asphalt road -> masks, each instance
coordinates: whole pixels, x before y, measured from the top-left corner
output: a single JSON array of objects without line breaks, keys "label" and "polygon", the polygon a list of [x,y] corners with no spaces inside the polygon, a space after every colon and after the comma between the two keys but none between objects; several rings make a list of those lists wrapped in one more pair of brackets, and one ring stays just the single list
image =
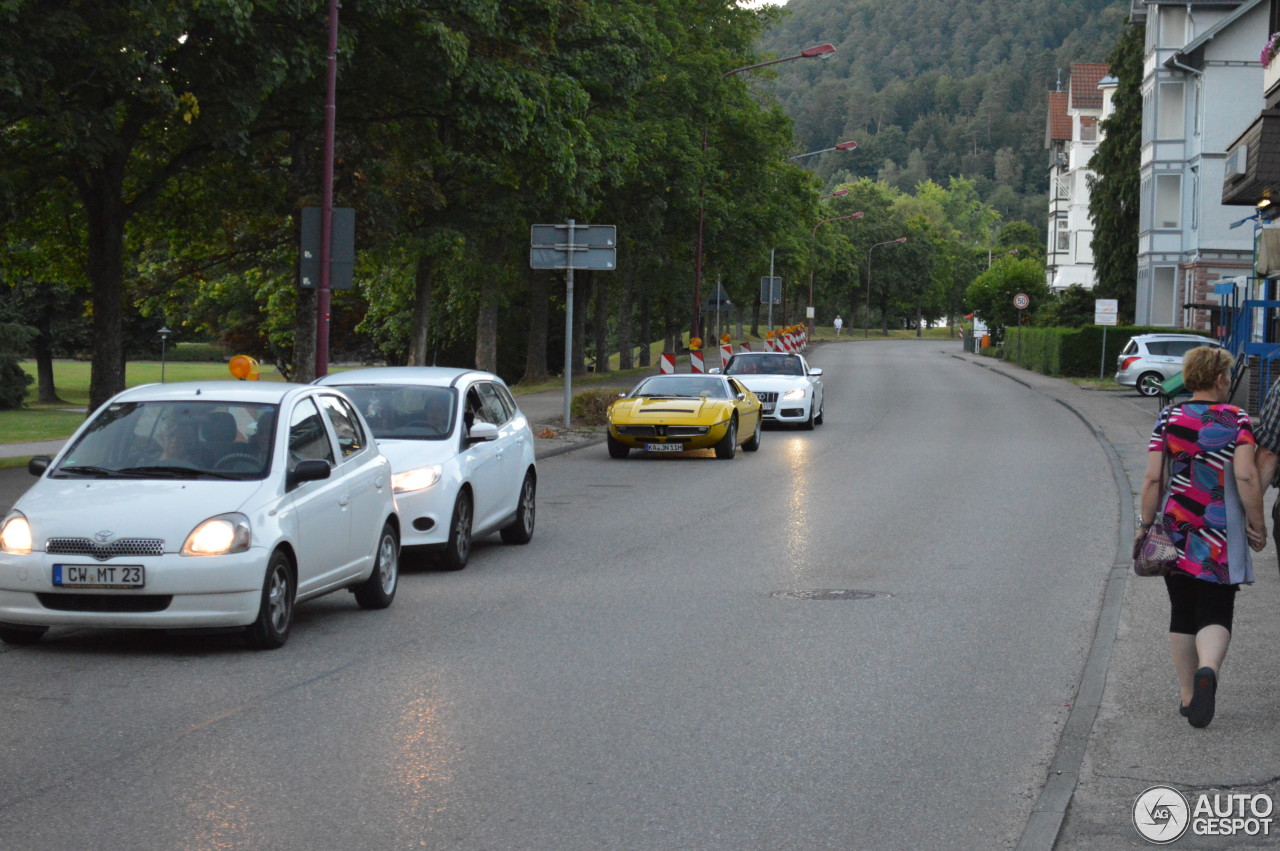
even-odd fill
[{"label": "asphalt road", "polygon": [[[57,629],[34,648],[0,649],[0,711],[6,722],[0,776],[0,848],[910,849],[1012,847],[1025,825],[1075,691],[1116,547],[1117,498],[1108,459],[1080,419],[1045,396],[950,356],[955,344],[905,341],[823,346],[813,360],[827,371],[827,424],[812,432],[768,430],[761,451],[724,462],[707,453],[613,461],[601,445],[542,461],[537,534],[527,548],[484,542],[464,573],[410,570],[390,611],[363,612],[344,593],[303,605],[287,647],[254,654],[229,638]],[[0,501],[29,482],[22,471],[0,476]]]}]

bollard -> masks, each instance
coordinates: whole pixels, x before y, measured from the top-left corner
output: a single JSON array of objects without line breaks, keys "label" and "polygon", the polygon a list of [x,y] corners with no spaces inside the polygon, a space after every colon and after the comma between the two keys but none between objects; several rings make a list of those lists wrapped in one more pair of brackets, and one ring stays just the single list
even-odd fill
[{"label": "bollard", "polygon": [[690,359],[691,373],[700,374],[705,372],[704,363],[703,352],[699,350],[694,350],[690,352]]},{"label": "bollard", "polygon": [[662,353],[660,356],[660,374],[666,375],[675,373],[675,353]]},{"label": "bollard", "polygon": [[721,345],[720,350],[721,369],[727,366],[729,360],[732,356],[733,353],[731,344],[726,343],[726,344]]}]

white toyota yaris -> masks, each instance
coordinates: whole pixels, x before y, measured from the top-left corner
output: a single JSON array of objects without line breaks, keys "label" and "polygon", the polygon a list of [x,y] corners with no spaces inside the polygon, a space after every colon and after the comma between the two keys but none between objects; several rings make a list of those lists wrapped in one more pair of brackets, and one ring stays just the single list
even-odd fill
[{"label": "white toyota yaris", "polygon": [[454,570],[466,567],[475,538],[497,531],[506,543],[527,544],[534,533],[537,474],[534,441],[529,423],[503,381],[493,373],[458,368],[405,366],[367,368],[333,373],[316,380],[318,384],[339,388],[353,401],[369,423],[381,451],[391,461],[398,512],[403,519],[403,546],[436,553],[442,568]]},{"label": "white toyota yaris", "polygon": [[150,385],[127,390],[112,398],[79,428],[56,458],[33,458],[29,470],[40,477],[0,524],[0,640],[18,644],[37,642],[51,625],[166,629],[244,627],[251,645],[262,648],[281,647],[289,636],[295,603],[347,587],[364,609],[390,606],[398,583],[399,525],[392,493],[391,470],[350,401],[333,389],[291,384],[226,381]]}]

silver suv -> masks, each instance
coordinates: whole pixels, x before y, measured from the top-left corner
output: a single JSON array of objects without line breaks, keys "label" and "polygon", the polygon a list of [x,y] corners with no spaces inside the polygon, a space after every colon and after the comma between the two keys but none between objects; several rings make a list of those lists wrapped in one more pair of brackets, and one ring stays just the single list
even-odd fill
[{"label": "silver suv", "polygon": [[1206,345],[1219,346],[1216,342],[1200,335],[1172,333],[1159,333],[1133,336],[1118,356],[1115,383],[1126,386],[1134,386],[1141,395],[1150,397],[1158,395],[1165,380],[1182,372],[1183,355],[1193,348]]}]

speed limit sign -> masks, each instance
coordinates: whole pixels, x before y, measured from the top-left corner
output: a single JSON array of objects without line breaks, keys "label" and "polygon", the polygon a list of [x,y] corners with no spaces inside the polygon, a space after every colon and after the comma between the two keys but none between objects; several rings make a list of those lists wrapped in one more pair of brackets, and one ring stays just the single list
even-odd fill
[{"label": "speed limit sign", "polygon": [[1015,307],[1020,310],[1029,307],[1029,298],[1026,294],[1020,293],[1015,296],[1013,303]]}]

